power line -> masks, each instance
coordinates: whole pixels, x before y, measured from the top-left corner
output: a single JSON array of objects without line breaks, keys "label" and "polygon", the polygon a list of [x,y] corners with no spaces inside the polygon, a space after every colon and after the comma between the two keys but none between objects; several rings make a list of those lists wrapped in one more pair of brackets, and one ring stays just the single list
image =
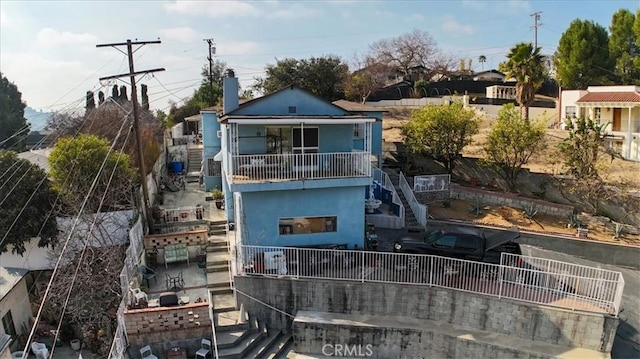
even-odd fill
[{"label": "power line", "polygon": [[210,106],[215,106],[215,97],[213,89],[213,55],[215,55],[216,51],[215,43],[213,38],[209,38],[203,40],[208,43],[208,48],[209,54],[207,58],[209,65],[209,76],[210,98]]},{"label": "power line", "polygon": [[[129,76],[132,95],[132,101],[135,133],[136,137],[140,176],[142,180],[142,185],[144,201],[144,214],[147,220],[150,233],[153,233],[153,221],[150,214],[149,192],[147,187],[146,174],[141,137],[141,132],[139,122],[136,82],[135,77],[139,74],[146,74],[165,70],[164,68],[160,68],[136,72],[134,69],[133,53],[145,45],[150,44],[160,44],[160,40],[154,41],[139,41],[133,42],[129,39],[124,43],[97,44],[96,47],[113,47],[119,51],[118,46],[126,46],[129,63],[129,73],[104,77],[99,80],[114,79],[122,77]],[[134,51],[132,47],[134,45],[139,45]]]}]

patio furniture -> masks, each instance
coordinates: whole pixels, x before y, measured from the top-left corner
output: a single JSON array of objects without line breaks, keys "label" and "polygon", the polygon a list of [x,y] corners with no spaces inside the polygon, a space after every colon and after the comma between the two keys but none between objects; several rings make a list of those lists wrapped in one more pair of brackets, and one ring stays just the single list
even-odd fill
[{"label": "patio furniture", "polygon": [[140,349],[140,354],[141,352],[142,359],[158,359],[158,357],[153,354],[150,346],[148,344]]},{"label": "patio furniture", "polygon": [[186,260],[189,266],[189,255],[186,244],[180,243],[180,244],[170,245],[164,246],[164,255],[165,267],[168,268],[168,263],[178,262]]},{"label": "patio furniture", "polygon": [[211,350],[211,341],[207,339],[202,339],[201,342],[201,349],[199,349],[196,353],[196,359],[202,358],[205,359],[210,352]]},{"label": "patio furniture", "polygon": [[37,359],[48,359],[49,357],[49,353],[48,349],[44,343],[34,342],[31,345],[31,349],[34,355],[35,355]]},{"label": "patio furniture", "polygon": [[145,265],[141,265],[139,268],[143,281],[145,281],[148,289],[149,287],[150,289],[150,279],[154,279],[154,283],[157,283],[157,279],[155,271]]},{"label": "patio furniture", "polygon": [[168,350],[167,351],[166,355],[167,359],[185,359],[187,358],[186,349],[184,348],[175,347]]},{"label": "patio furniture", "polygon": [[184,280],[182,276],[182,271],[176,276],[172,276],[166,273],[165,276],[165,281],[166,289],[169,290],[176,292],[184,289]]},{"label": "patio furniture", "polygon": [[139,304],[140,300],[144,300],[145,303],[148,303],[148,297],[146,293],[144,292],[139,288],[135,288],[131,290],[135,299],[135,304]]}]

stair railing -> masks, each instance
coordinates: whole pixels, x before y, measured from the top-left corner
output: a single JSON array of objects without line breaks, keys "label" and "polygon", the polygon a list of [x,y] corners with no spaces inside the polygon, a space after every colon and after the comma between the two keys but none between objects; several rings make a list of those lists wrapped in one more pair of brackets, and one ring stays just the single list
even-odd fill
[{"label": "stair railing", "polygon": [[422,227],[426,227],[427,223],[427,206],[418,202],[412,189],[408,184],[405,177],[401,171],[399,174],[399,186],[408,202],[410,207],[416,218],[418,222]]}]

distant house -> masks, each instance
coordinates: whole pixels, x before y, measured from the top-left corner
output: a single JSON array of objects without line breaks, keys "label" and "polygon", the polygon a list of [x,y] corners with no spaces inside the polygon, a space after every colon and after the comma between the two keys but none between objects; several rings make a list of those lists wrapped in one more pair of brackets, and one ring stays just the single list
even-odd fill
[{"label": "distant house", "polygon": [[640,161],[640,86],[630,86],[590,86],[585,90],[569,90],[561,92],[561,106],[559,123],[563,124],[565,120],[586,116],[596,120],[601,124],[606,124],[606,130],[609,135],[606,139],[606,144],[627,160]]},{"label": "distant house", "polygon": [[26,281],[26,277],[28,270],[24,269],[6,267],[0,266],[0,317],[2,324],[0,327],[0,354],[3,350],[1,341],[8,336],[15,342],[19,335],[28,335],[33,323],[33,319]]},{"label": "distant house", "polygon": [[491,70],[490,70],[479,72],[473,74],[473,80],[476,81],[505,81],[506,77],[505,74],[497,70],[493,69]]},{"label": "distant house", "polygon": [[203,110],[203,133],[205,164],[205,187],[208,191],[215,187],[222,189],[225,196],[227,218],[236,225],[236,234],[242,244],[255,245],[294,246],[338,243],[362,247],[365,222],[365,201],[373,184],[373,164],[382,160],[382,116],[380,110],[345,101],[328,102],[302,89],[292,86],[263,97],[239,105],[237,95],[237,78],[230,76],[224,80],[224,112],[219,118],[216,111]]}]

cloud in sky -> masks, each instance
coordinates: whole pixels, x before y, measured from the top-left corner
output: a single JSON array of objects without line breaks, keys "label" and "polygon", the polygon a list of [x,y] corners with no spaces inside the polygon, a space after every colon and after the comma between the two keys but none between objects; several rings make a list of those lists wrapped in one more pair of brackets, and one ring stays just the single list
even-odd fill
[{"label": "cloud in sky", "polygon": [[165,4],[165,8],[168,12],[192,15],[200,15],[204,14],[213,18],[230,17],[257,16],[259,12],[257,8],[251,3],[239,1],[217,1],[213,2],[205,1],[175,1],[177,2]]},{"label": "cloud in sky", "polygon": [[6,13],[5,11],[0,11],[0,27],[3,28],[7,28],[12,25],[11,24],[10,18]]},{"label": "cloud in sky", "polygon": [[474,34],[474,30],[473,26],[469,25],[462,24],[458,22],[453,18],[450,17],[445,19],[442,23],[441,28],[445,31],[450,33],[451,35],[456,36],[470,35]]},{"label": "cloud in sky", "polygon": [[200,37],[199,33],[195,30],[189,27],[173,27],[175,28],[160,29],[158,31],[160,35],[161,39],[171,41],[188,43],[192,42],[197,41]]},{"label": "cloud in sky", "polygon": [[37,35],[37,39],[38,43],[44,46],[54,46],[64,44],[95,44],[97,41],[97,36],[87,33],[78,34],[66,31],[61,31],[50,28],[43,28]]},{"label": "cloud in sky", "polygon": [[308,18],[320,15],[322,12],[307,5],[293,4],[294,5],[272,10],[274,11],[267,11],[266,16],[270,18],[286,20],[293,20],[303,18]]}]

